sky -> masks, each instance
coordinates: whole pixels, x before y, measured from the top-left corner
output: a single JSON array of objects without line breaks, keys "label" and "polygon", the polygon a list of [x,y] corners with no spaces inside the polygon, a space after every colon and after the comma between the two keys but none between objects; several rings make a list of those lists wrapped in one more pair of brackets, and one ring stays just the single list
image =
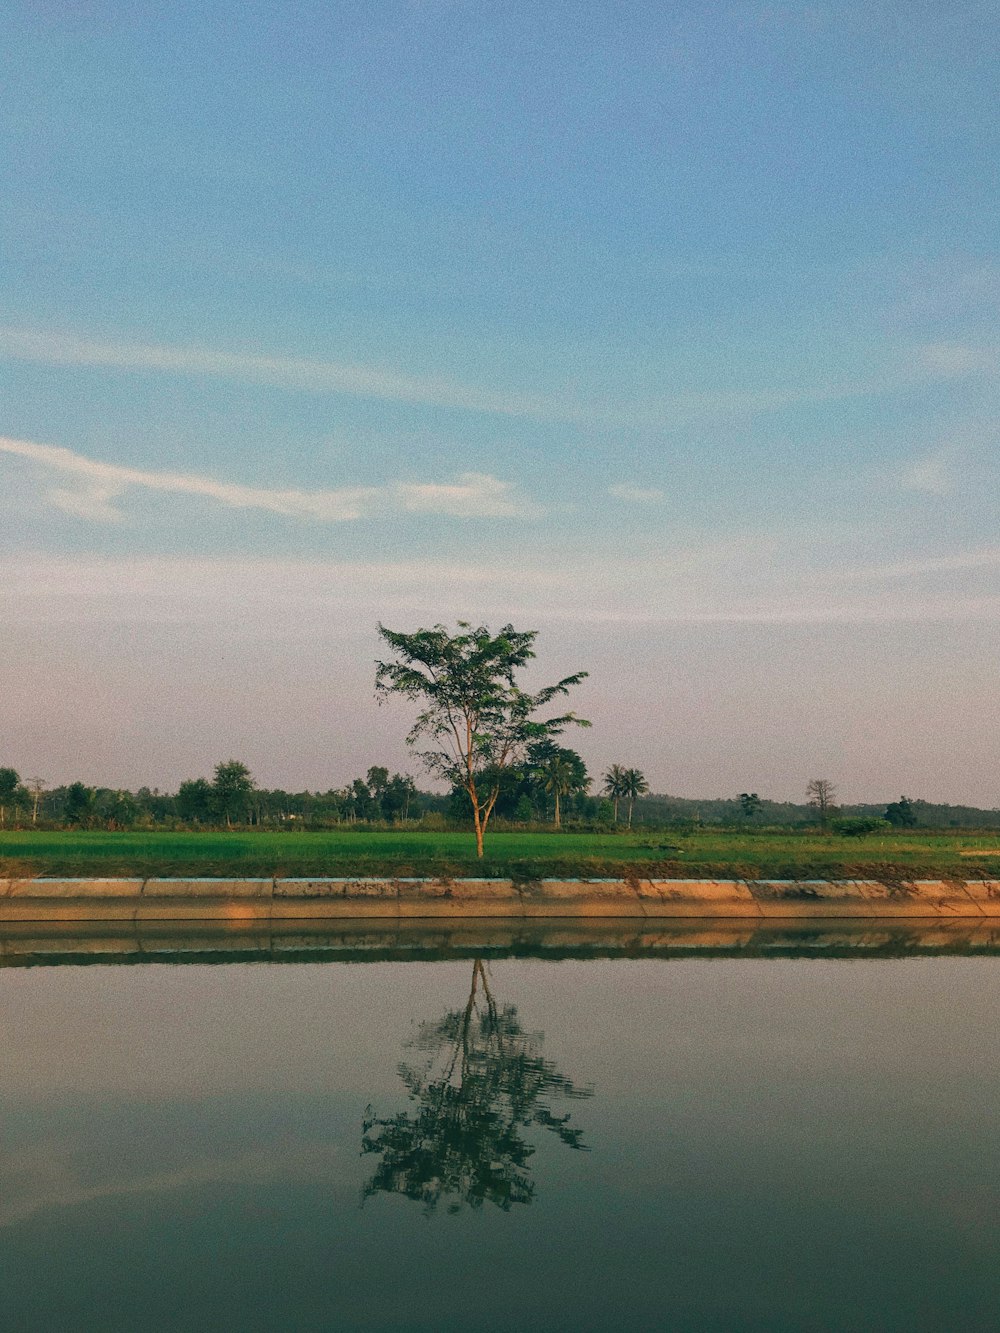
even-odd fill
[{"label": "sky", "polygon": [[1000,805],[1000,513],[997,15],[993,3],[765,3],[416,0],[156,3],[101,0],[10,0],[0,21],[5,57],[0,130],[0,762],[51,781],[168,788],[235,756],[265,785],[326,790],[377,763],[421,775],[404,742],[409,710],[373,701],[378,621],[398,630],[460,619],[539,631],[531,684],[587,669],[571,704],[595,725],[572,739],[596,775],[614,761],[643,769],[654,790],[681,796],[760,795],[802,801],[808,778],[827,776],[845,801],[915,798]]}]

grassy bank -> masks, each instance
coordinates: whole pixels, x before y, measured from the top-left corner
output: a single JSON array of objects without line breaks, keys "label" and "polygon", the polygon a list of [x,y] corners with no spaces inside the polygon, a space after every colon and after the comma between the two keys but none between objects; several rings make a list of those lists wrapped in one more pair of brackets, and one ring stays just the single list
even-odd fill
[{"label": "grassy bank", "polygon": [[850,838],[811,833],[708,830],[679,834],[670,831],[605,834],[505,832],[488,836],[486,861],[477,862],[471,835],[459,832],[337,830],[320,832],[0,832],[0,876],[26,875],[73,876],[379,876],[480,875],[529,879],[547,877],[614,877],[627,873],[673,877],[805,878],[1000,877],[1000,838],[997,834],[897,832]]}]

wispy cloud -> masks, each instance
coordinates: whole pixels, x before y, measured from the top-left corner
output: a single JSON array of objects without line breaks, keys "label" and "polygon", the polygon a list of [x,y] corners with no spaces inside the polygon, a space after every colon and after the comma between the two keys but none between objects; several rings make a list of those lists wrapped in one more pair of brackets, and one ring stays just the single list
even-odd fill
[{"label": "wispy cloud", "polygon": [[641,505],[659,503],[664,498],[662,490],[658,488],[647,488],[624,484],[617,484],[608,487],[608,494],[617,499],[627,502]]},{"label": "wispy cloud", "polygon": [[[881,372],[865,372],[810,384],[688,387],[678,381],[670,391],[644,396],[606,390],[591,398],[568,391],[536,394],[466,384],[442,377],[411,375],[389,368],[316,359],[213,350],[209,348],[100,340],[57,332],[0,326],[0,357],[43,364],[210,377],[322,394],[338,394],[534,420],[616,428],[627,427],[683,430],[699,423],[742,420],[794,408],[909,391],[931,380],[968,378],[997,367],[997,349],[938,343],[908,349]],[[669,367],[664,367],[662,382],[670,385]]]},{"label": "wispy cloud", "polygon": [[46,492],[47,501],[65,512],[96,522],[118,522],[124,517],[117,505],[131,488],[211,499],[230,508],[256,510],[293,518],[324,522],[350,521],[388,510],[462,517],[534,517],[545,511],[535,502],[522,498],[511,483],[480,473],[468,472],[449,483],[394,483],[384,487],[355,487],[310,491],[305,489],[252,487],[190,473],[137,469],[90,459],[64,447],[0,438],[0,452],[24,458],[50,472],[74,479],[74,486],[51,486]]},{"label": "wispy cloud", "polygon": [[[408,623],[468,617],[523,620],[535,624],[666,626],[673,625],[849,625],[988,621],[1000,612],[1000,595],[974,575],[999,563],[1000,551],[990,548],[841,571],[824,579],[795,560],[794,548],[778,563],[747,560],[755,545],[734,538],[726,560],[712,547],[679,560],[670,552],[655,560],[610,562],[590,570],[584,581],[572,558],[501,568],[490,562],[195,559],[176,557],[27,556],[19,562],[19,577],[0,590],[0,613],[7,625],[84,626],[100,623],[209,624],[280,639],[301,637],[303,624],[319,639],[371,633],[371,606]],[[235,579],[247,590],[237,605],[230,594]],[[927,577],[961,574],[943,587]],[[748,562],[762,575],[747,586]]]},{"label": "wispy cloud", "polygon": [[935,496],[942,496],[960,489],[968,494],[975,492],[991,494],[996,485],[997,464],[1000,459],[1000,419],[994,411],[987,410],[953,420],[942,434],[927,441],[924,448],[900,465],[897,476],[902,488]]},{"label": "wispy cloud", "polygon": [[925,344],[916,349],[916,362],[919,369],[936,378],[955,379],[995,372],[1000,364],[1000,353],[993,347],[953,342],[937,342]]},{"label": "wispy cloud", "polygon": [[836,577],[841,580],[862,581],[877,580],[916,579],[931,575],[969,572],[1000,567],[1000,546],[990,546],[940,556],[920,557],[895,562],[855,567],[837,570]]},{"label": "wispy cloud", "polygon": [[544,509],[533,501],[519,497],[511,484],[486,474],[468,472],[463,474],[453,483],[400,483],[391,488],[392,493],[406,512],[469,517],[534,517],[545,513]]},{"label": "wispy cloud", "polygon": [[[889,312],[893,318],[920,322],[926,327],[941,327],[942,321],[977,319],[993,320],[1000,306],[1000,264],[963,254],[947,254],[931,258],[921,257],[902,266],[897,276],[897,296]],[[873,274],[870,281],[877,282],[877,275]]]},{"label": "wispy cloud", "polygon": [[198,347],[172,347],[140,343],[105,342],[52,332],[0,327],[0,356],[57,365],[103,367],[142,371],[194,374],[266,384],[321,393],[341,393],[364,398],[398,401],[510,416],[556,420],[578,420],[586,414],[572,402],[462,384],[440,378],[413,376],[372,366],[291,357],[222,352]]},{"label": "wispy cloud", "polygon": [[958,454],[954,447],[949,446],[937,450],[909,464],[903,471],[901,480],[904,489],[940,496],[948,493],[954,488],[953,469]]}]

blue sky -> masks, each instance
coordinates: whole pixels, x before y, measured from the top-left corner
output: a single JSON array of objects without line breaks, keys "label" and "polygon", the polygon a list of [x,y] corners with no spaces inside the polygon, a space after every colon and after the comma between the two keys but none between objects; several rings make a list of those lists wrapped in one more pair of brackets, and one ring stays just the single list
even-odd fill
[{"label": "blue sky", "polygon": [[4,761],[51,778],[168,785],[236,752],[268,783],[329,786],[376,760],[404,767],[405,717],[376,710],[370,695],[375,620],[401,627],[461,616],[540,628],[540,672],[591,669],[579,706],[596,724],[580,743],[592,767],[637,762],[660,791],[799,797],[809,776],[831,776],[848,800],[907,794],[997,804],[998,593],[996,8],[988,4],[423,3],[159,4],[34,0],[6,9],[0,305],[0,538]]}]

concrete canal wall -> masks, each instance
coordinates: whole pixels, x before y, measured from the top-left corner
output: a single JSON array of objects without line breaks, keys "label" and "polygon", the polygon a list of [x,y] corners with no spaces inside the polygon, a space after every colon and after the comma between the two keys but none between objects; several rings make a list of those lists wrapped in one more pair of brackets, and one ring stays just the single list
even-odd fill
[{"label": "concrete canal wall", "polygon": [[72,921],[225,920],[464,918],[638,918],[815,919],[1000,918],[1000,881],[967,880],[884,883],[877,881],[540,880],[524,883],[508,880],[458,879],[172,879],[168,878],[94,879],[33,878],[0,880],[0,921]]}]

